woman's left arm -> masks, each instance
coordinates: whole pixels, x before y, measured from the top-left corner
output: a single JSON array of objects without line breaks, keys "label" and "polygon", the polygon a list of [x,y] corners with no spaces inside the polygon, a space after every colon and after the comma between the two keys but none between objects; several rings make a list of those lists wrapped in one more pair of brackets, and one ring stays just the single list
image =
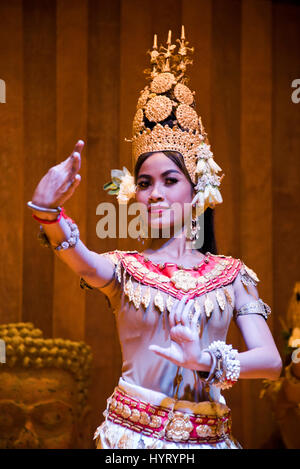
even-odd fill
[{"label": "woman's left arm", "polygon": [[[242,280],[240,272],[233,283],[233,289],[235,297],[235,311],[234,316],[235,322],[243,337],[247,350],[238,354],[238,358],[240,361],[240,378],[250,379],[253,378],[264,378],[272,380],[276,380],[280,375],[282,368],[282,362],[281,358],[266,320],[263,315],[251,312],[254,309],[246,307],[251,303],[259,301],[259,294],[256,286],[250,283],[245,286]],[[240,314],[245,312],[245,308],[248,314]]]},{"label": "woman's left arm", "polygon": [[[269,328],[264,317],[259,314],[239,314],[241,307],[259,299],[257,288],[253,285],[248,285],[246,289],[241,280],[240,274],[233,283],[235,298],[235,321],[243,337],[247,351],[238,353],[237,357],[240,362],[240,379],[250,379],[261,378],[275,380],[280,376],[282,368],[282,361]],[[188,319],[188,313],[191,306],[191,302],[185,303],[185,296],[173,309],[170,315],[170,322],[171,328],[170,333],[171,343],[169,347],[163,348],[152,344],[149,349],[179,366],[200,371],[209,371],[211,364],[211,356],[206,352],[202,352],[200,347],[199,334],[196,327],[196,322],[193,318],[192,324]]]},{"label": "woman's left arm", "polygon": [[266,379],[275,380],[279,377],[282,369],[282,361],[269,328],[264,317],[258,314],[249,314],[245,315],[241,315],[236,318],[236,324],[242,334],[247,350],[247,351],[239,353],[237,358],[240,362],[240,379],[262,378]]}]

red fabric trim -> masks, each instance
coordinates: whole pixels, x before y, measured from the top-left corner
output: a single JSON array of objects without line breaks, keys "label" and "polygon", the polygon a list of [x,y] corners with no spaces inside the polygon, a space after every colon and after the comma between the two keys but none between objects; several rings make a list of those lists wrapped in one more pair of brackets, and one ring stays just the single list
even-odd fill
[{"label": "red fabric trim", "polygon": [[[232,283],[238,274],[242,266],[242,261],[239,259],[235,259],[230,256],[209,256],[209,263],[200,263],[199,270],[187,269],[179,269],[177,265],[172,263],[165,263],[165,267],[161,268],[157,265],[153,264],[150,260],[146,261],[142,255],[136,252],[120,251],[113,251],[107,254],[114,254],[121,262],[124,269],[136,280],[142,284],[152,286],[173,296],[180,299],[186,294],[191,299],[211,291],[222,286]],[[192,289],[187,292],[176,287],[173,282],[162,282],[156,279],[150,279],[146,278],[146,274],[140,272],[139,269],[132,265],[129,256],[132,256],[150,271],[170,277],[176,270],[183,270],[187,271],[194,277],[199,277],[210,272],[220,261],[225,259],[230,261],[221,273],[212,279],[207,279],[205,283],[199,285],[194,289]]]},{"label": "red fabric trim", "polygon": [[[168,431],[172,426],[172,420],[167,425],[170,410],[162,406],[154,405],[132,397],[118,389],[116,389],[111,399],[107,418],[113,422],[137,432],[141,433],[147,436],[158,437],[167,424],[166,433],[162,438],[167,441],[176,441],[168,436]],[[225,437],[230,435],[232,423],[230,408],[221,418],[215,415],[193,414],[175,411],[175,419],[178,414],[184,418],[188,418],[189,423],[192,427],[182,429],[183,432],[188,434],[188,438],[175,440],[180,443],[192,443],[196,444],[207,443],[215,443],[224,441]],[[201,426],[204,425],[211,429],[212,434],[208,436]],[[183,428],[185,426],[183,421]]]}]

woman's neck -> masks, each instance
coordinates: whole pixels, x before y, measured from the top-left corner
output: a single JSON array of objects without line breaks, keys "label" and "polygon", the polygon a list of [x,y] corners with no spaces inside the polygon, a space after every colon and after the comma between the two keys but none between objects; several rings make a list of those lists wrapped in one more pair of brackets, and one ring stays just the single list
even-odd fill
[{"label": "woman's neck", "polygon": [[180,263],[185,260],[194,262],[195,258],[200,259],[204,257],[204,254],[202,254],[197,250],[193,249],[183,233],[180,237],[173,237],[168,239],[164,238],[152,238],[146,250],[142,252],[145,255],[150,258],[154,261],[156,260],[164,262],[171,261],[179,262]]}]

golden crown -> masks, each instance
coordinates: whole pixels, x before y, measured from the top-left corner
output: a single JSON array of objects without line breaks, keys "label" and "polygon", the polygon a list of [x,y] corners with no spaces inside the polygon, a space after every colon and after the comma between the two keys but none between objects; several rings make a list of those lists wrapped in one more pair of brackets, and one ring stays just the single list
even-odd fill
[{"label": "golden crown", "polygon": [[[203,124],[195,109],[196,105],[194,95],[187,85],[189,79],[185,74],[187,65],[194,63],[189,56],[194,52],[194,48],[188,47],[189,42],[186,41],[184,27],[182,25],[181,38],[176,40],[178,47],[177,53],[175,50],[177,46],[171,42],[171,31],[169,31],[166,46],[157,47],[157,37],[155,33],[152,51],[148,51],[150,57],[151,68],[144,70],[150,82],[140,93],[132,127],[132,139],[124,139],[132,144],[132,162],[134,167],[139,156],[144,153],[159,151],[177,151],[183,156],[184,162],[191,179],[195,186],[196,195],[191,203],[197,206],[201,214],[209,205],[212,209],[218,203],[222,203],[222,197],[219,190],[221,179],[217,174],[221,169],[214,160]],[[112,189],[110,193],[116,193],[120,202],[126,201],[135,194],[134,179],[129,177],[127,168],[123,168],[123,172],[114,173],[113,183],[109,183],[104,186],[105,189]]]}]

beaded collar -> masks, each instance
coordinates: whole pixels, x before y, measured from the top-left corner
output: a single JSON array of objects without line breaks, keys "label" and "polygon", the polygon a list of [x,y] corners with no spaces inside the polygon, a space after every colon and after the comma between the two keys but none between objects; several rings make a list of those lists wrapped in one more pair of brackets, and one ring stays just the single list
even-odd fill
[{"label": "beaded collar", "polygon": [[[235,279],[240,271],[241,279],[245,286],[252,284],[256,285],[259,280],[254,272],[239,259],[235,259],[230,256],[214,255],[208,252],[200,263],[193,267],[188,268],[172,263],[167,262],[163,264],[156,263],[136,251],[115,251],[103,253],[115,264],[116,277],[122,286],[124,293],[138,310],[141,304],[147,308],[151,300],[150,286],[157,290],[153,299],[154,304],[162,313],[166,310],[170,312],[176,298],[180,299],[188,293],[188,298],[194,300],[194,312],[201,312],[203,307],[205,315],[209,319],[214,309],[214,303],[208,293],[213,294],[221,311],[225,310],[226,302],[234,307],[234,300],[226,288]],[[198,297],[205,295],[204,305],[199,304]],[[146,285],[146,290],[142,292],[141,285]],[[133,278],[138,284],[134,287]],[[166,298],[160,293],[165,291]]]},{"label": "beaded collar", "polygon": [[135,251],[116,251],[105,253],[116,264],[118,278],[121,282],[121,265],[124,270],[123,275],[128,275],[134,278],[138,282],[145,285],[151,286],[167,293],[179,299],[186,294],[192,299],[196,297],[232,282],[240,270],[242,263],[239,259],[235,259],[230,256],[214,255],[207,252],[205,258],[196,266],[188,268],[183,267],[174,263],[165,262],[164,264],[155,263],[143,255]]}]

